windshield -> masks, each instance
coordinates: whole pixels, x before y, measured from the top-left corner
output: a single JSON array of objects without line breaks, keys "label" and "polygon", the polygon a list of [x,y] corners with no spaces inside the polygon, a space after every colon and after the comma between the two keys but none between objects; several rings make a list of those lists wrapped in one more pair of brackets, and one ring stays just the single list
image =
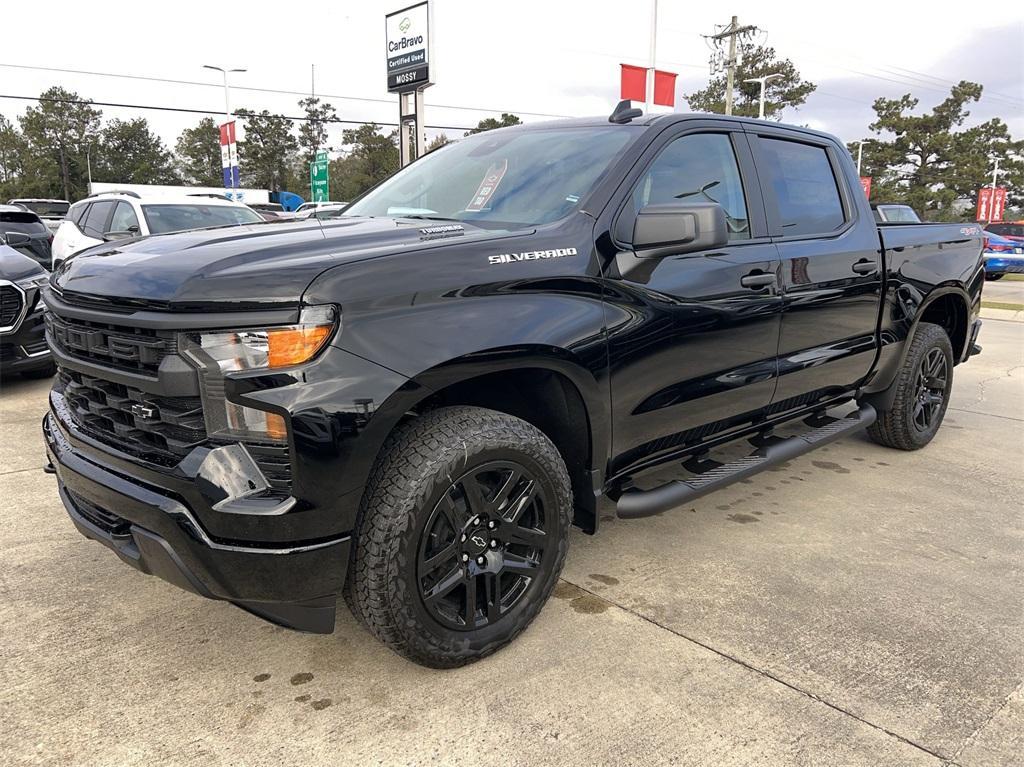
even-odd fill
[{"label": "windshield", "polygon": [[18,203],[34,213],[42,217],[58,217],[62,218],[67,214],[70,204],[66,202],[52,201],[23,201],[18,201]]},{"label": "windshield", "polygon": [[224,205],[186,205],[159,204],[155,205],[143,205],[142,209],[152,235],[202,228],[239,225],[263,222],[263,218],[247,207]]},{"label": "windshield", "polygon": [[536,225],[555,221],[573,211],[641,128],[620,126],[480,133],[439,149],[396,174],[344,210],[342,217],[353,216],[409,217],[497,223],[505,225]]}]

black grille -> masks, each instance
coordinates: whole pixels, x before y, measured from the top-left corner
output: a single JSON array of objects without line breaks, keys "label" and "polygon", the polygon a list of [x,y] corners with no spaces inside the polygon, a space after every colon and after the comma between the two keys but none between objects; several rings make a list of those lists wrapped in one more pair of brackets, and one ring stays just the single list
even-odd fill
[{"label": "black grille", "polygon": [[115,514],[92,503],[76,493],[69,491],[68,492],[77,512],[83,517],[100,529],[114,536],[129,536],[131,523]]},{"label": "black grille", "polygon": [[32,355],[39,354],[47,350],[48,346],[46,339],[44,339],[34,342],[28,343],[23,346],[23,350],[28,354]]},{"label": "black grille", "polygon": [[14,324],[21,313],[23,296],[20,291],[11,285],[0,285],[0,326],[5,328]]},{"label": "black grille", "polygon": [[[57,386],[63,393],[68,415],[77,427],[91,437],[120,451],[162,466],[175,466],[197,446],[216,447],[217,443],[207,438],[201,400],[197,397],[162,397],[150,395],[138,389],[60,367]],[[291,469],[290,452],[287,445],[251,443],[247,442],[245,446],[271,486],[269,494],[287,496],[291,491]]]},{"label": "black grille", "polygon": [[69,356],[119,370],[155,375],[162,360],[175,352],[175,340],[172,334],[141,328],[137,328],[59,317],[50,312],[46,316],[47,328],[52,342],[57,349]]},{"label": "black grille", "polygon": [[175,465],[195,447],[205,444],[207,438],[200,399],[196,397],[155,397],[135,388],[61,368],[59,379],[71,417],[77,426],[87,434],[120,450],[151,462],[169,466]]}]

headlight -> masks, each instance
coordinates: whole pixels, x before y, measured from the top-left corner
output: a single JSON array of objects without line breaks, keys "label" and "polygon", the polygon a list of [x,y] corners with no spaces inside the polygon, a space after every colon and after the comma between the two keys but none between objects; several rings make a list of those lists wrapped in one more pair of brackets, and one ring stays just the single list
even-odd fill
[{"label": "headlight", "polygon": [[194,333],[182,336],[180,342],[182,352],[200,367],[206,426],[209,436],[284,441],[286,437],[285,421],[280,415],[236,404],[226,399],[224,381],[226,373],[275,369],[293,366],[310,361],[326,346],[339,323],[339,315],[333,306],[315,306],[304,308],[296,325],[231,331],[217,331]]}]

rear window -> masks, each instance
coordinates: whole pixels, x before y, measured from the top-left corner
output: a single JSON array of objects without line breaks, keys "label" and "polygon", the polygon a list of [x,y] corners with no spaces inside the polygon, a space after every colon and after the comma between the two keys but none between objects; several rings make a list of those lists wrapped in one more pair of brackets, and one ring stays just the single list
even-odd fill
[{"label": "rear window", "polygon": [[1024,225],[1020,224],[1006,224],[999,223],[987,225],[986,230],[995,234],[1006,237],[1024,237]]},{"label": "rear window", "polygon": [[195,205],[166,205],[159,204],[141,206],[152,235],[203,228],[260,223],[264,220],[248,207]]},{"label": "rear window", "polygon": [[0,212],[0,231],[11,231],[26,234],[41,234],[47,232],[46,226],[41,222],[36,214],[28,212],[12,211]]},{"label": "rear window", "polygon": [[836,230],[844,224],[845,218],[840,195],[827,152],[823,147],[776,139],[761,137],[760,142],[769,170],[769,177],[774,190],[784,235],[824,234]]},{"label": "rear window", "polygon": [[40,216],[47,217],[65,217],[71,205],[67,202],[45,201],[31,201],[23,200],[18,203]]}]

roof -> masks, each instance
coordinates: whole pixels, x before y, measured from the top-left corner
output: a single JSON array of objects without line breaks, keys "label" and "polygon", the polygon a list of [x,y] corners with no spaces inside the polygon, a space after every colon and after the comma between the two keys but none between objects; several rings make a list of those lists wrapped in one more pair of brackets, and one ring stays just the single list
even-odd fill
[{"label": "roof", "polygon": [[15,205],[4,204],[0,204],[0,212],[15,212],[23,214],[38,215],[31,211],[27,211],[24,209]]},{"label": "roof", "polygon": [[54,198],[14,198],[8,201],[9,204],[18,203],[55,203],[70,204],[67,200]]},{"label": "roof", "polygon": [[133,199],[142,204],[192,205],[215,206],[246,207],[244,203],[214,196],[174,193],[166,193],[147,195],[141,195],[135,192],[127,192],[114,190],[107,192],[99,192],[86,198],[78,203],[108,199]]},{"label": "roof", "polygon": [[652,127],[663,128],[673,124],[695,120],[709,120],[719,122],[727,122],[748,127],[782,128],[821,138],[840,141],[830,134],[801,126],[760,119],[709,113],[660,113],[640,116],[626,123],[612,123],[608,116],[572,118],[526,123],[498,129],[504,131],[513,131],[558,128],[569,128],[611,126],[634,127],[638,126],[644,128]]}]

